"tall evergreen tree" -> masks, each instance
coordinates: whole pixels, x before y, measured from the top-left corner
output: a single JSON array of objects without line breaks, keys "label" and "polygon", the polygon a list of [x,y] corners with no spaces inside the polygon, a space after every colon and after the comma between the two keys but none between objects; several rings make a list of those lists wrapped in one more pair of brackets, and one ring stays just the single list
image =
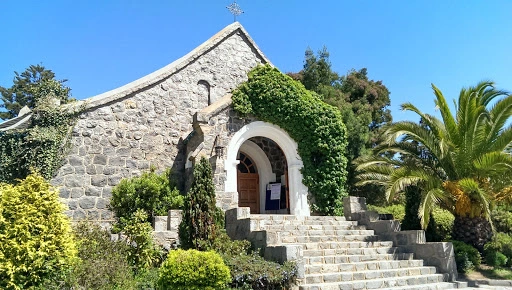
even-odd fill
[{"label": "tall evergreen tree", "polygon": [[38,101],[49,94],[63,103],[69,101],[70,92],[70,88],[64,85],[67,80],[55,80],[55,75],[53,71],[47,69],[41,65],[31,65],[22,73],[15,72],[15,76],[13,81],[13,85],[9,88],[0,86],[0,92],[2,103],[0,107],[7,111],[0,112],[0,119],[7,119],[16,117],[21,109],[26,106],[32,109],[37,106]]},{"label": "tall evergreen tree", "polygon": [[194,180],[188,194],[185,198],[185,203],[183,211],[183,217],[179,229],[180,242],[185,249],[191,248],[201,250],[206,250],[213,242],[216,236],[218,229],[215,221],[216,217],[216,202],[215,189],[213,181],[212,167],[208,160],[203,156],[194,167]]},{"label": "tall evergreen tree", "polygon": [[310,49],[306,49],[303,70],[297,73],[289,73],[288,75],[302,83],[306,88],[319,94],[325,102],[338,108],[343,116],[343,120],[347,128],[348,136],[347,156],[348,162],[348,172],[347,187],[351,195],[365,196],[372,203],[378,200],[384,200],[384,192],[377,187],[370,185],[362,187],[356,187],[355,171],[352,162],[357,158],[371,153],[371,149],[379,142],[382,126],[391,122],[392,118],[388,108],[390,104],[389,91],[381,81],[370,80],[367,75],[367,69],[353,70],[342,76],[332,70],[329,53],[325,47],[316,54]]}]

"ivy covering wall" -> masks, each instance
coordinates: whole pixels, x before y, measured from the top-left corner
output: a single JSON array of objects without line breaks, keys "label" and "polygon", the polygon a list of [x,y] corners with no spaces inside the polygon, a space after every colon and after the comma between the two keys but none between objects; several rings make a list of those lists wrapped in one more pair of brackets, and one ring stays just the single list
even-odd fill
[{"label": "ivy covering wall", "polygon": [[248,75],[248,81],[240,85],[233,93],[232,97],[234,109],[243,115],[250,114],[261,120],[277,125],[286,131],[298,143],[298,153],[302,159],[304,166],[302,170],[304,184],[309,188],[312,210],[320,214],[337,215],[342,214],[342,198],[347,195],[345,190],[347,161],[345,153],[347,143],[346,128],[342,121],[342,117],[338,109],[323,102],[316,93],[306,90],[303,85],[286,75],[282,74],[279,70],[268,65],[255,67]]},{"label": "ivy covering wall", "polygon": [[59,168],[63,159],[69,138],[70,130],[74,124],[78,115],[79,111],[69,111],[53,104],[51,97],[42,101],[33,111],[29,127],[25,129],[11,130],[4,132],[0,132],[0,182],[15,183],[17,179],[22,179],[29,175],[31,171],[37,171],[47,180],[51,179]]}]

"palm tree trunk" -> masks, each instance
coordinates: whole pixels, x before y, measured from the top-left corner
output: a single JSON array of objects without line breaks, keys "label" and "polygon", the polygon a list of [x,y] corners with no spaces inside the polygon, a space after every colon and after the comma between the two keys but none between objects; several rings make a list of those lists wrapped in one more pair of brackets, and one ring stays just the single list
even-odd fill
[{"label": "palm tree trunk", "polygon": [[490,224],[488,220],[484,218],[480,217],[471,218],[467,217],[456,216],[455,218],[453,230],[453,239],[465,242],[475,247],[481,252],[483,252],[483,248],[485,244],[491,239],[492,235],[492,229]]}]

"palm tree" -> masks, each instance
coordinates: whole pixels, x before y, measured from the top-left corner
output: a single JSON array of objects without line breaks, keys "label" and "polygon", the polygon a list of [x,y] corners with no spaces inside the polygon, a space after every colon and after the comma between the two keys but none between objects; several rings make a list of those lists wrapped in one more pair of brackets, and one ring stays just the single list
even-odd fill
[{"label": "palm tree", "polygon": [[[494,88],[493,83],[485,81],[473,87],[461,90],[458,102],[454,102],[455,108],[455,116],[452,112],[440,90],[432,84],[435,97],[435,102],[442,119],[423,113],[411,103],[402,104],[402,109],[416,113],[421,119],[420,123],[405,121],[393,123],[385,129],[384,141],[375,148],[374,155],[356,161],[360,185],[373,184],[384,186],[387,200],[391,200],[410,186],[415,186],[421,189],[421,201],[418,214],[423,228],[427,227],[432,209],[437,206],[450,210],[456,217],[454,228],[454,238],[468,242],[481,249],[491,235],[490,210],[494,201],[506,198],[511,190],[512,180],[504,177],[512,174],[512,156],[508,153],[512,145],[512,126],[506,123],[512,115],[512,95]],[[394,155],[398,154],[399,158],[387,158]]]}]

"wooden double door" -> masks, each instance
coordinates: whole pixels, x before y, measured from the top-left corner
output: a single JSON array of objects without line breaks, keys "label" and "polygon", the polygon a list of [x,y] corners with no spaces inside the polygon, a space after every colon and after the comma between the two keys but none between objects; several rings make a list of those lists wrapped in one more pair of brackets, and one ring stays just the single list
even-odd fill
[{"label": "wooden double door", "polygon": [[257,172],[257,169],[254,163],[247,155],[240,151],[239,156],[240,162],[237,167],[237,189],[239,197],[238,207],[249,207],[251,214],[256,214],[260,213],[260,199],[259,176]]}]

